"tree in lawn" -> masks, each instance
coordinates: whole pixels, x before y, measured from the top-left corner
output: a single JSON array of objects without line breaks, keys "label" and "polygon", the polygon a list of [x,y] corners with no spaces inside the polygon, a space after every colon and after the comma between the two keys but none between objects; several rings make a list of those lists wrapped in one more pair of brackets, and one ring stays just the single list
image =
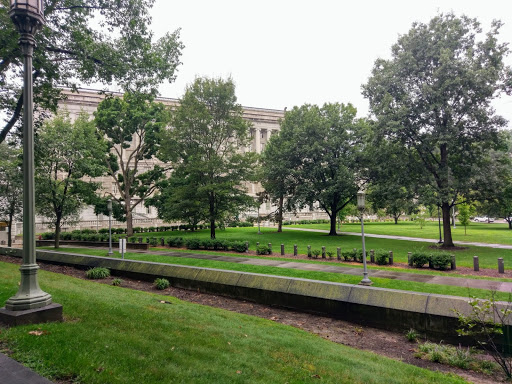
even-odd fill
[{"label": "tree in lawn", "polygon": [[21,216],[22,210],[23,179],[21,155],[21,150],[8,145],[5,142],[0,144],[0,220],[8,222],[8,246],[12,246],[12,226],[15,219]]},{"label": "tree in lawn", "polygon": [[445,248],[453,246],[450,223],[450,209],[456,202],[457,196],[464,197],[479,187],[475,183],[478,174],[485,175],[487,171],[484,159],[488,151],[496,147],[499,142],[498,130],[506,125],[506,121],[496,114],[490,103],[501,91],[511,92],[512,88],[512,70],[503,63],[509,51],[506,44],[500,44],[497,40],[501,23],[495,21],[487,34],[482,38],[480,27],[476,20],[451,14],[440,14],[427,24],[415,23],[408,33],[400,37],[392,49],[392,59],[376,61],[369,82],[363,86],[363,94],[369,99],[371,111],[378,121],[375,127],[378,134],[395,143],[399,143],[414,154],[408,158],[412,169],[421,169],[421,174],[411,171],[410,176],[417,185],[428,186],[437,194],[442,210]]},{"label": "tree in lawn", "polygon": [[[165,178],[166,169],[159,165],[154,163],[154,155],[158,152],[160,145],[160,133],[169,122],[170,115],[164,104],[155,102],[150,94],[126,92],[122,97],[106,97],[98,106],[95,116],[95,122],[99,135],[106,139],[110,151],[103,157],[107,170],[107,174],[111,177],[117,188],[118,194],[108,192],[109,197],[122,208],[123,216],[127,223],[127,235],[131,236],[133,232],[133,212],[138,205],[153,194],[158,182]],[[102,206],[105,207],[104,200]]]},{"label": "tree in lawn", "polygon": [[39,214],[49,219],[55,230],[55,247],[59,248],[61,227],[64,223],[76,221],[83,207],[91,201],[100,185],[86,180],[91,178],[98,177],[105,173],[106,168],[101,160],[107,151],[106,143],[96,133],[94,123],[90,121],[87,113],[81,113],[73,123],[65,113],[61,113],[43,124],[36,139],[35,148],[35,165],[36,209]]},{"label": "tree in lawn", "polygon": [[293,194],[296,186],[296,179],[294,176],[294,167],[299,161],[295,147],[294,138],[289,136],[294,132],[291,130],[286,130],[276,134],[272,135],[261,156],[261,183],[270,201],[277,205],[277,209],[275,217],[278,224],[278,232],[282,232],[282,226],[284,211],[293,209],[290,198]]},{"label": "tree in lawn", "polygon": [[330,216],[330,230],[329,235],[336,236],[336,221],[337,213],[353,201],[362,183],[361,174],[362,160],[364,149],[363,141],[367,125],[365,120],[356,118],[356,109],[350,104],[342,104],[334,103],[319,107],[315,105],[304,105],[300,107],[295,107],[286,113],[281,125],[281,135],[292,138],[295,148],[293,158],[299,159],[293,163],[293,175],[296,187],[291,198],[292,204],[302,207],[307,206],[312,206],[316,203]]},{"label": "tree in lawn", "polygon": [[465,202],[458,204],[458,217],[460,224],[464,226],[465,234],[466,236],[467,232],[467,226],[470,225],[470,218],[473,208],[469,203]]},{"label": "tree in lawn", "polygon": [[[64,98],[62,87],[76,88],[78,84],[100,83],[108,85],[116,83],[128,90],[156,91],[158,85],[164,81],[173,81],[183,46],[179,39],[179,30],[166,34],[155,42],[150,28],[151,22],[150,11],[155,0],[73,0],[46,0],[44,12],[46,23],[41,32],[35,35],[36,43],[33,60],[34,104],[39,118],[36,122],[36,127],[46,118],[49,112],[56,113],[58,101]],[[0,112],[7,117],[5,124],[0,127],[0,143],[15,128],[21,128],[22,92],[22,78],[19,74],[23,68],[18,40],[19,36],[8,14],[8,3],[3,0],[0,9],[0,87]]]},{"label": "tree in lawn", "polygon": [[[254,205],[253,199],[247,195],[242,183],[254,180],[257,154],[250,152],[244,152],[240,150],[248,145],[250,123],[243,119],[241,105],[236,102],[235,86],[232,80],[197,78],[194,83],[188,86],[179,105],[173,113],[171,128],[165,132],[160,155],[162,160],[173,162],[176,176],[171,175],[171,180],[175,177],[180,179],[179,183],[171,183],[172,187],[169,191],[162,191],[162,195],[174,194],[193,200],[206,209],[199,209],[210,226],[210,235],[213,240],[216,235],[216,227],[218,223],[236,215],[250,206]],[[187,190],[192,192],[187,198]]]}]

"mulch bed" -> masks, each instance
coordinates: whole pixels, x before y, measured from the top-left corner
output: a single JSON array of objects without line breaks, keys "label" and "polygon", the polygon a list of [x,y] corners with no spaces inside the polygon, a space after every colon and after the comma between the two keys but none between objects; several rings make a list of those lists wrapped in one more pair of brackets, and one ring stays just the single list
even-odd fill
[{"label": "mulch bed", "polygon": [[[492,377],[476,372],[464,370],[420,359],[415,357],[416,344],[407,341],[405,335],[378,329],[362,326],[337,319],[311,314],[298,312],[215,295],[171,287],[162,291],[158,291],[154,288],[152,283],[123,277],[122,287],[172,296],[190,302],[214,307],[267,319],[299,328],[331,341],[352,347],[373,352],[403,362],[427,369],[460,375],[470,382],[478,384],[492,384],[505,381],[504,375],[498,372]],[[70,267],[50,264],[39,261],[41,269],[78,278],[85,279],[85,274],[83,270]],[[21,264],[21,259],[0,255],[0,261]],[[100,283],[111,284],[112,278],[94,281]],[[489,356],[481,355],[482,359],[489,359]]]}]

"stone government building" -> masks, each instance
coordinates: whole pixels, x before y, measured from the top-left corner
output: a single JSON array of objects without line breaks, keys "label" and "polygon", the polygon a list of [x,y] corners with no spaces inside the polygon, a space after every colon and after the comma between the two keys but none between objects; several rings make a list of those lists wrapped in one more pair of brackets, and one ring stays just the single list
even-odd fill
[{"label": "stone government building", "polygon": [[[243,117],[252,123],[250,134],[252,139],[249,147],[244,149],[261,153],[271,136],[280,130],[279,120],[284,117],[284,111],[263,108],[243,107]],[[99,91],[91,89],[79,89],[77,93],[65,88],[64,94],[68,97],[59,104],[59,108],[67,110],[72,119],[76,118],[81,111],[85,111],[92,116],[98,105],[106,96]],[[142,227],[157,226],[163,223],[157,216],[157,210],[153,207],[146,208],[143,204],[139,204],[133,214],[133,225]],[[100,228],[108,226],[108,217],[101,215],[96,216],[91,208],[86,208],[82,213],[78,224],[71,229],[63,225],[63,230],[86,228]],[[98,193],[103,194],[108,193],[117,194],[116,185],[110,177],[105,176],[98,179],[102,184],[102,190]],[[327,218],[326,213],[305,211],[299,213],[300,218]],[[170,107],[178,105],[180,100],[158,96],[155,101],[160,102]],[[259,213],[263,217],[276,209],[268,203],[263,203],[260,207]],[[40,232],[49,230],[43,218],[37,217],[36,222],[36,231]],[[247,185],[249,195],[255,197],[257,192],[261,191],[261,185],[252,183]],[[146,161],[145,165],[140,163],[141,172],[151,168],[160,160],[153,158]],[[124,227],[126,223],[113,221],[113,227]],[[257,216],[257,209],[246,213],[247,216]],[[22,230],[19,224],[13,229],[13,234]],[[116,96],[123,96],[118,92],[109,92]],[[292,218],[292,214],[286,214],[285,218]],[[299,219],[298,215],[293,217]]]}]

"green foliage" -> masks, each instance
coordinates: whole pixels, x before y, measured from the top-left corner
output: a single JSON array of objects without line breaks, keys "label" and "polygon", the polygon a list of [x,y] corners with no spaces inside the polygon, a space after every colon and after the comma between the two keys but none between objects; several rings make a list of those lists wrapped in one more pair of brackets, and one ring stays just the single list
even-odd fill
[{"label": "green foliage", "polygon": [[472,214],[473,208],[470,204],[465,203],[461,203],[463,204],[458,205],[458,219],[461,225],[465,226],[465,235],[466,233],[466,228],[471,222],[470,218]]},{"label": "green foliage", "polygon": [[110,270],[107,268],[100,267],[96,267],[86,271],[86,274],[85,274],[88,279],[102,279],[106,278],[110,276]]},{"label": "green foliage", "polygon": [[448,268],[451,264],[451,258],[450,254],[444,253],[439,253],[435,254],[432,254],[431,259],[431,261],[432,267],[437,269],[444,270]]},{"label": "green foliage", "polygon": [[231,247],[234,251],[242,253],[247,251],[247,247],[245,242],[243,241],[234,241],[232,242],[231,243]]},{"label": "green foliage", "polygon": [[[98,135],[107,141],[110,151],[101,157],[107,167],[107,173],[116,185],[120,196],[112,196],[115,218],[124,218],[127,222],[127,228],[126,232],[129,237],[133,234],[132,221],[132,212],[139,203],[151,196],[157,187],[157,183],[165,177],[165,170],[158,165],[141,173],[139,164],[156,155],[160,147],[160,132],[169,124],[169,112],[163,104],[154,102],[154,95],[137,92],[125,92],[122,98],[111,96],[106,97],[98,106],[94,114]],[[105,201],[96,203],[96,213],[101,212],[105,214]]]},{"label": "green foliage", "polygon": [[316,258],[319,258],[317,257],[321,254],[321,250],[317,249],[313,249],[312,251],[312,255]]},{"label": "green foliage", "polygon": [[[400,172],[404,177],[405,186],[412,185],[424,203],[432,203],[441,206],[444,219],[444,246],[453,246],[449,221],[450,209],[458,196],[480,195],[481,199],[491,190],[496,189],[496,162],[490,154],[503,146],[503,141],[498,132],[507,124],[505,119],[495,115],[491,101],[503,91],[511,92],[512,70],[504,63],[509,51],[507,44],[499,43],[498,38],[501,23],[494,20],[489,31],[484,36],[478,22],[465,16],[457,17],[452,13],[438,15],[425,24],[416,21],[408,33],[401,35],[392,49],[390,60],[376,59],[371,77],[363,87],[363,93],[369,100],[371,112],[376,119],[376,124],[372,125],[374,133],[374,151],[378,152],[381,143],[398,147],[402,162],[407,165],[407,172]],[[396,163],[390,162],[389,169]]]},{"label": "green foliage", "polygon": [[426,342],[419,345],[417,357],[429,360],[433,362],[444,364],[463,369],[485,372],[489,373],[495,370],[495,365],[486,361],[479,360],[474,357],[475,351],[468,347],[456,346],[458,347],[442,344],[438,344],[430,342]]},{"label": "green foliage", "polygon": [[458,334],[464,336],[471,336],[485,350],[492,356],[495,361],[502,369],[508,379],[512,379],[512,356],[511,352],[512,336],[510,323],[512,318],[512,306],[510,294],[507,303],[499,303],[496,299],[496,292],[492,292],[490,299],[483,300],[472,297],[469,303],[471,307],[471,313],[468,315],[456,310],[455,311],[459,319],[460,329],[457,329]]},{"label": "green foliage", "polygon": [[82,209],[95,198],[99,184],[85,180],[86,177],[100,177],[106,170],[106,166],[100,161],[107,151],[106,144],[101,137],[96,135],[94,126],[86,113],[81,113],[73,123],[67,114],[61,113],[45,123],[40,130],[35,143],[35,167],[36,207],[37,213],[49,219],[55,229],[55,248],[59,247],[61,225],[65,223],[72,223],[78,220],[79,215]]},{"label": "green foliage", "polygon": [[4,143],[0,143],[0,221],[6,221],[8,225],[8,246],[12,246],[12,223],[16,220],[21,218],[23,199],[23,180],[21,150],[13,147]]},{"label": "green foliage", "polygon": [[183,245],[183,241],[184,242],[182,237],[169,237],[167,240],[168,245],[171,247],[180,247]]},{"label": "green foliage", "polygon": [[149,242],[150,246],[155,247],[158,245],[158,239],[155,237],[151,237],[149,240]]},{"label": "green foliage", "polygon": [[235,86],[232,80],[197,78],[194,83],[188,86],[179,104],[173,112],[171,124],[173,128],[165,131],[159,156],[161,160],[175,163],[174,171],[169,181],[160,185],[160,192],[149,202],[158,208],[159,216],[166,220],[184,219],[194,223],[204,220],[210,224],[210,232],[212,240],[216,235],[216,227],[229,216],[235,216],[253,204],[253,200],[241,186],[247,181],[255,181],[255,171],[256,153],[238,150],[248,144],[250,123],[244,119],[242,107],[236,101]]},{"label": "green foliage", "polygon": [[115,286],[121,286],[123,282],[123,280],[119,278],[116,278],[112,280],[112,285]]},{"label": "green foliage", "polygon": [[[63,87],[74,89],[81,84],[100,83],[105,85],[114,83],[122,86],[124,90],[134,89],[155,92],[161,82],[174,80],[183,45],[179,40],[179,31],[164,34],[159,40],[154,40],[154,35],[150,28],[153,0],[129,1],[107,0],[55,0],[45,3],[46,26],[35,35],[36,45],[33,62],[34,96],[36,126],[48,116],[48,112],[55,113],[59,101],[65,99]],[[0,76],[3,90],[0,94],[0,110],[7,123],[0,129],[0,143],[13,128],[21,128],[22,84],[20,77],[23,67],[18,44],[19,35],[8,15],[8,5],[3,1],[0,10]]]},{"label": "green foliage", "polygon": [[189,238],[185,240],[185,244],[186,248],[195,250],[200,248],[200,240],[195,238]]},{"label": "green foliage", "polygon": [[376,264],[381,265],[387,265],[389,262],[389,253],[383,250],[376,250],[374,254]]},{"label": "green foliage", "polygon": [[334,257],[334,252],[332,251],[327,251],[326,253],[327,255],[330,259]]},{"label": "green foliage", "polygon": [[168,280],[164,278],[157,278],[156,280],[155,278],[154,284],[155,288],[159,290],[163,290],[169,288],[170,284],[169,280]]},{"label": "green foliage", "polygon": [[416,342],[419,336],[419,334],[412,328],[407,331],[406,333],[406,337],[409,342]]},{"label": "green foliage", "polygon": [[415,267],[417,268],[421,268],[431,260],[432,255],[428,253],[422,252],[415,252],[411,254],[410,260],[410,264]]},{"label": "green foliage", "polygon": [[256,249],[256,253],[259,255],[266,255],[270,254],[271,251],[269,247],[264,245],[258,245]]}]

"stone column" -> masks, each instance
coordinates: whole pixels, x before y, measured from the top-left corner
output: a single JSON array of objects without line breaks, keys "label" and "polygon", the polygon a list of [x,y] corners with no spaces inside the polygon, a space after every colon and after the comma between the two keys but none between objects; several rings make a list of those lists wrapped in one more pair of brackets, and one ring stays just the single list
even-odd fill
[{"label": "stone column", "polygon": [[255,152],[257,153],[261,153],[261,129],[259,128],[255,128]]}]

